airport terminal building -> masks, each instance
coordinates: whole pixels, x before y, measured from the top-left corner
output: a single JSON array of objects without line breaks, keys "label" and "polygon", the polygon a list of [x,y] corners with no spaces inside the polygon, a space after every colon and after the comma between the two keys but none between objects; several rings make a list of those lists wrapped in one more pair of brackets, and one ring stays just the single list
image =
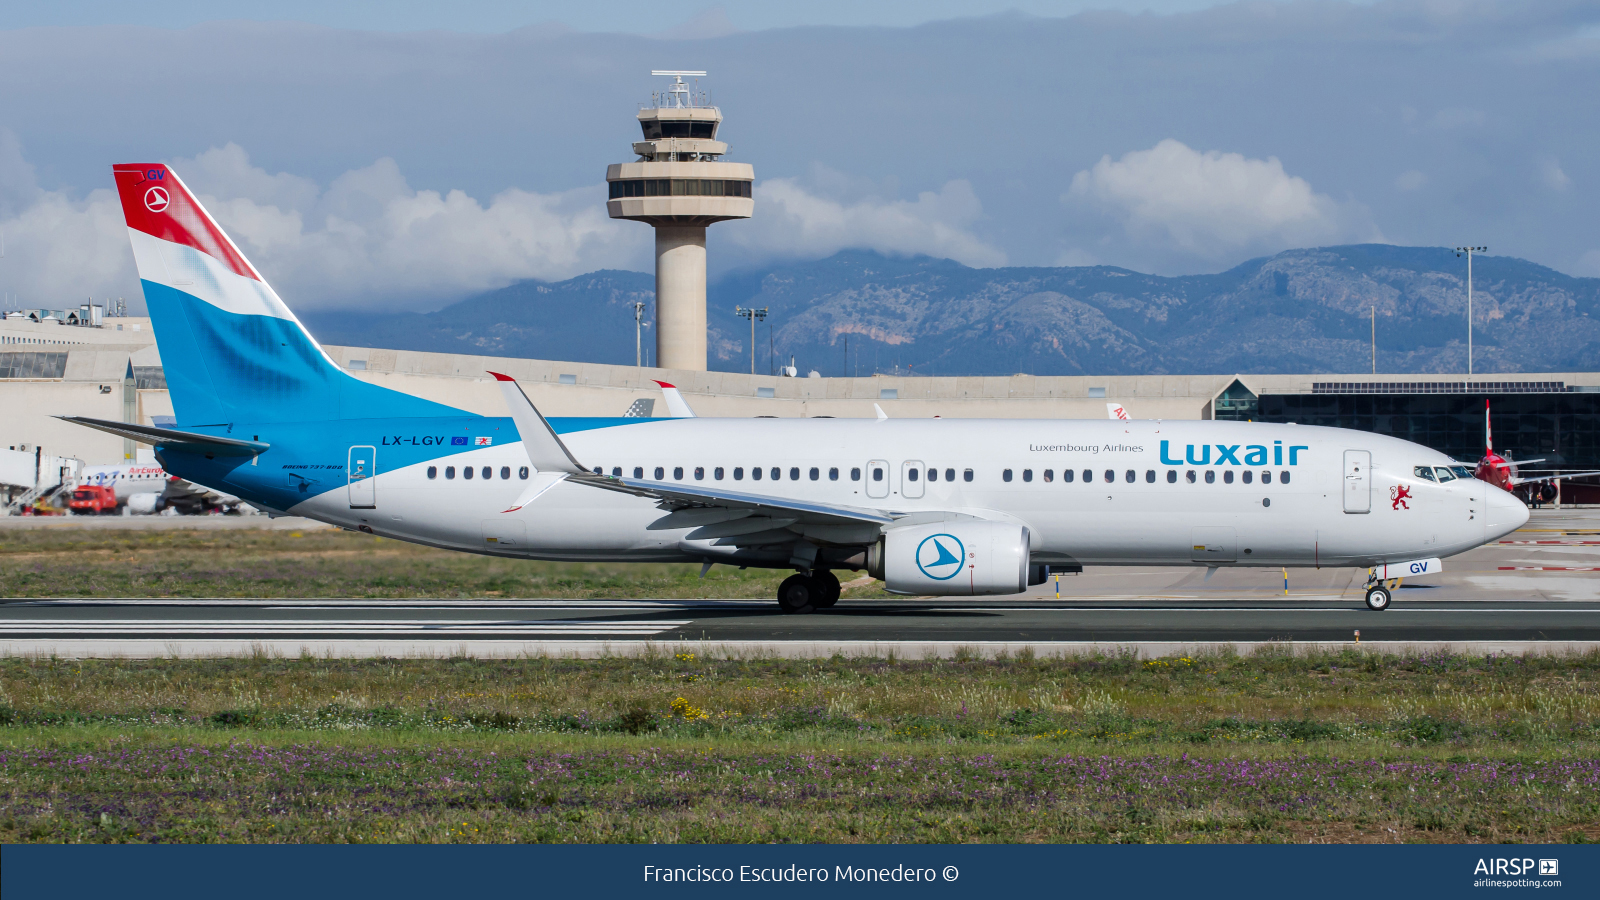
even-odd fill
[{"label": "airport terminal building", "polygon": [[[1105,419],[1108,403],[1121,403],[1133,419],[1233,419],[1335,426],[1393,435],[1474,463],[1483,453],[1484,401],[1491,403],[1496,448],[1517,460],[1541,459],[1540,468],[1600,470],[1600,373],[1535,373],[1482,376],[1267,374],[1108,376],[1032,376],[800,378],[335,346],[326,346],[327,355],[357,378],[480,414],[505,415],[503,399],[488,371],[501,371],[520,380],[539,409],[551,416],[666,415],[655,380],[674,383],[700,416],[874,417],[874,403],[892,417]],[[171,424],[174,414],[149,319],[112,317],[94,325],[54,324],[12,317],[0,324],[0,448],[81,459],[89,465],[134,460],[138,448],[118,437],[59,421],[57,415],[77,415],[155,425]]]}]

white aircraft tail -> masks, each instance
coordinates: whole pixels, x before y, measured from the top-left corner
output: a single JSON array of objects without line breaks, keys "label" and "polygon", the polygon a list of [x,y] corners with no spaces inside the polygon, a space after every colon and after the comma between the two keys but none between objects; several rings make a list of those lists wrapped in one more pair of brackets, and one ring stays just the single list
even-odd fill
[{"label": "white aircraft tail", "polygon": [[1115,420],[1129,421],[1132,419],[1121,404],[1107,402],[1108,419]]},{"label": "white aircraft tail", "polygon": [[697,416],[683,398],[679,390],[673,385],[665,382],[655,381],[662,391],[670,417],[679,418],[692,418]]}]

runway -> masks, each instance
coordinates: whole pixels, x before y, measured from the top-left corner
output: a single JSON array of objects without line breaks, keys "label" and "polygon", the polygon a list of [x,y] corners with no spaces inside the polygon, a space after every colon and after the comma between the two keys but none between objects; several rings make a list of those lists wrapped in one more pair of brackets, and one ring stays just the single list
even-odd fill
[{"label": "runway", "polygon": [[1085,653],[1125,649],[1148,657],[1230,646],[1244,652],[1270,642],[1314,646],[1356,645],[1379,651],[1573,652],[1600,646],[1600,512],[1587,510],[1537,514],[1524,531],[1448,561],[1441,577],[1400,585],[1391,610],[1373,613],[1362,605],[1363,570],[1292,570],[1286,597],[1281,570],[1127,569],[1095,569],[1016,597],[871,600],[843,600],[834,608],[809,615],[783,615],[772,601],[636,600],[39,600],[0,602],[0,654],[151,657],[251,654],[338,656],[490,656],[631,654],[691,645],[713,652],[806,656],[895,654],[907,658],[970,652]]}]

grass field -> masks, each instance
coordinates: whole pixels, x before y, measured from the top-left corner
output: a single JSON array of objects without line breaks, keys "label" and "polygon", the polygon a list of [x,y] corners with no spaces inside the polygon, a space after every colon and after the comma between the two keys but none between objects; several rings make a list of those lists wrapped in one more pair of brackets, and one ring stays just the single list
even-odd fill
[{"label": "grass field", "polygon": [[[66,597],[375,598],[468,598],[497,597],[582,598],[771,598],[788,571],[744,570],[718,565],[702,580],[695,564],[616,564],[519,561],[440,550],[340,530],[264,531],[123,531],[46,529],[0,533],[0,596],[12,598]],[[885,596],[878,585],[848,589],[843,596],[855,598]]]},{"label": "grass field", "polygon": [[1308,658],[1276,653],[1141,661],[1131,657],[922,661],[714,659],[670,652],[641,659],[408,660],[255,659],[127,661],[0,660],[0,841],[1581,841],[1600,837],[1600,657],[1390,657],[1349,652]]}]

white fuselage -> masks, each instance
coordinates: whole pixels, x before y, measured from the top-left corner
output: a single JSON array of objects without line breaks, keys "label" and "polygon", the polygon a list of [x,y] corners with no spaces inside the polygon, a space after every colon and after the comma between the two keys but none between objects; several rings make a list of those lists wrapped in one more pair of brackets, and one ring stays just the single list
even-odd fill
[{"label": "white fuselage", "polygon": [[[1527,507],[1504,491],[1472,478],[1440,483],[1415,476],[1415,466],[1451,466],[1449,458],[1419,445],[1370,433],[1331,428],[1240,422],[1005,420],[696,419],[661,420],[564,432],[561,438],[583,466],[663,484],[686,484],[883,511],[908,524],[966,517],[1025,525],[1030,530],[1033,562],[1085,565],[1361,566],[1460,553],[1518,528],[1528,519]],[[563,481],[516,512],[506,512],[529,485],[519,474],[529,463],[520,443],[510,441],[384,472],[369,484],[371,508],[355,508],[345,486],[310,497],[289,512],[405,540],[480,553],[545,559],[738,561],[739,549],[714,540],[688,540],[689,528],[651,529],[668,514],[651,500]],[[820,541],[850,542],[837,531],[817,533]],[[814,537],[795,524],[796,539]]]}]

